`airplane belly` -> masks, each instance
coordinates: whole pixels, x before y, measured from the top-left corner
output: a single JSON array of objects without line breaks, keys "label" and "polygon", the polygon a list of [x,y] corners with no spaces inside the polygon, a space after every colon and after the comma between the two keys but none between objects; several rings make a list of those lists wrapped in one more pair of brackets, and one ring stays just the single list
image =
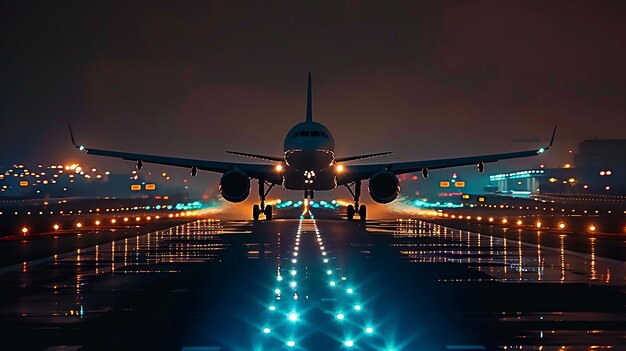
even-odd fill
[{"label": "airplane belly", "polygon": [[335,175],[330,172],[322,172],[317,174],[311,183],[306,183],[305,180],[307,180],[302,173],[294,170],[289,170],[285,172],[283,179],[283,188],[290,190],[330,190],[335,188],[337,184]]},{"label": "airplane belly", "polygon": [[290,150],[285,153],[285,159],[287,164],[291,167],[300,172],[309,171],[314,171],[317,173],[327,169],[334,160],[334,155],[332,151],[320,150],[309,151],[307,150]]}]

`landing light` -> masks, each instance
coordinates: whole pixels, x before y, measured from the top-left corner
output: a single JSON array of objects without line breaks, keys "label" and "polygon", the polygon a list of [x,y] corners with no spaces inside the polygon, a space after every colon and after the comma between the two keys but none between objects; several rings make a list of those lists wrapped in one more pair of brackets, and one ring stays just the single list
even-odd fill
[{"label": "landing light", "polygon": [[340,164],[336,165],[336,172],[338,173],[342,173],[344,170],[344,166]]},{"label": "landing light", "polygon": [[543,153],[545,150],[543,147],[539,149],[539,153]]},{"label": "landing light", "polygon": [[280,164],[279,164],[275,166],[275,170],[278,172],[281,172],[283,170],[283,166]]}]

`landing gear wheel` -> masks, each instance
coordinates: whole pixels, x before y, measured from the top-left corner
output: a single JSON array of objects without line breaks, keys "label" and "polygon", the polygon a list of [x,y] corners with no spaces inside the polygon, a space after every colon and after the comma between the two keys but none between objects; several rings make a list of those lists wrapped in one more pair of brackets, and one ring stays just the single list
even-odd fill
[{"label": "landing gear wheel", "polygon": [[270,205],[266,205],[264,211],[263,211],[266,217],[266,220],[272,220],[272,206]]},{"label": "landing gear wheel", "polygon": [[365,221],[366,219],[367,210],[366,205],[361,205],[358,212],[359,212],[360,220]]},{"label": "landing gear wheel", "polygon": [[259,205],[257,204],[256,203],[253,207],[253,219],[254,221],[258,221],[261,211]]},{"label": "landing gear wheel", "polygon": [[347,210],[347,219],[349,220],[353,220],[355,214],[355,210],[353,205],[348,205]]}]

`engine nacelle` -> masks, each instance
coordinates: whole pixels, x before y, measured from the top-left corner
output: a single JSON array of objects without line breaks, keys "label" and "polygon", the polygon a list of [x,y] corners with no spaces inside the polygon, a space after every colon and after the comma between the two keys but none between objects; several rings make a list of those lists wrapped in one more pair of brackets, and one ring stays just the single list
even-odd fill
[{"label": "engine nacelle", "polygon": [[244,201],[248,197],[250,190],[250,179],[244,172],[237,170],[231,170],[225,173],[224,173],[220,180],[219,190],[223,198],[230,202],[238,203]]},{"label": "engine nacelle", "polygon": [[382,171],[375,174],[370,178],[368,187],[371,199],[379,203],[388,203],[396,199],[400,192],[399,181],[394,173],[386,171]]},{"label": "engine nacelle", "polygon": [[484,168],[485,168],[484,164],[482,161],[477,164],[477,169],[479,173],[483,173],[484,172]]}]

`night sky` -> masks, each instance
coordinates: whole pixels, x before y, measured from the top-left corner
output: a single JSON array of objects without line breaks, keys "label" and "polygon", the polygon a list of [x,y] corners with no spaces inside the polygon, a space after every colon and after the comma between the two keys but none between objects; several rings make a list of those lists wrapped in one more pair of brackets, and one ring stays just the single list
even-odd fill
[{"label": "night sky", "polygon": [[[250,161],[223,154],[224,149],[280,155],[284,136],[292,125],[304,119],[306,72],[313,71],[314,97],[314,119],[327,125],[336,137],[338,155],[395,150],[394,161],[501,152],[538,147],[546,143],[554,123],[559,123],[556,148],[543,160],[554,166],[569,160],[566,153],[585,138],[626,138],[626,2],[620,1],[492,1],[415,2],[411,4],[351,1],[325,3],[292,1],[274,3],[222,1],[106,1],[3,1],[0,10],[1,41],[0,102],[1,129],[0,156],[3,165],[18,162],[40,163],[88,159],[70,146],[66,125],[70,121],[80,143],[94,147],[195,158]],[[91,158],[90,163],[117,164],[129,169],[127,162]],[[531,165],[539,161],[527,160],[508,165]]]}]

